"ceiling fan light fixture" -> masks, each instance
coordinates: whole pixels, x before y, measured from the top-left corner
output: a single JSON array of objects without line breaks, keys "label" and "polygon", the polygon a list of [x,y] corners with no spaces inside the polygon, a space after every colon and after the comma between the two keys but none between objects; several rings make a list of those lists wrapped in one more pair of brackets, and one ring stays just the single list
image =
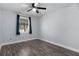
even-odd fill
[{"label": "ceiling fan light fixture", "polygon": [[39,4],[37,3],[36,2],[34,6],[37,6]]},{"label": "ceiling fan light fixture", "polygon": [[31,9],[35,12],[36,10],[36,8]]}]

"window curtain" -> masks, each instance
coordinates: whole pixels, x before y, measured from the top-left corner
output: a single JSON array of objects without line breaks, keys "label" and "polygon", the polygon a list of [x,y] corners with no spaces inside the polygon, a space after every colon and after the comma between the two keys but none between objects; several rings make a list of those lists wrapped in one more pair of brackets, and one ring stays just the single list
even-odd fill
[{"label": "window curtain", "polygon": [[29,34],[32,34],[32,26],[31,21],[31,17],[29,17]]},{"label": "window curtain", "polygon": [[16,24],[17,22],[16,27],[16,35],[20,35],[19,28],[19,21],[20,15],[17,15],[17,19]]}]

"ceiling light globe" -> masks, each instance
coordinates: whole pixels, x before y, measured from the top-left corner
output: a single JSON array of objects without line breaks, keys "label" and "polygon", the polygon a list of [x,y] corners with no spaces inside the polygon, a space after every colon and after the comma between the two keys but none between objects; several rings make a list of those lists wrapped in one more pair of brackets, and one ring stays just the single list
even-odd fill
[{"label": "ceiling light globe", "polygon": [[36,8],[33,8],[34,13],[36,10]]}]

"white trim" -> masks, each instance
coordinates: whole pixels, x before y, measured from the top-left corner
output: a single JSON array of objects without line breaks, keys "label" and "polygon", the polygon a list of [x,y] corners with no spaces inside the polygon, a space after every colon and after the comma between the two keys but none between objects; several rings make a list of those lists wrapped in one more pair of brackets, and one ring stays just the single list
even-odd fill
[{"label": "white trim", "polygon": [[79,49],[74,48],[64,45],[57,43],[49,41],[45,39],[40,39],[42,40],[55,45],[62,47],[75,52],[79,53]]},{"label": "white trim", "polygon": [[5,45],[17,43],[27,41],[33,40],[38,38],[32,38],[30,39],[18,40],[13,42],[9,42],[0,44],[0,50],[1,48],[1,47]]},{"label": "white trim", "polygon": [[[41,40],[45,41],[58,46],[71,50],[75,52],[79,53],[79,49],[74,48],[64,45],[57,43],[49,41],[45,39],[40,39]],[[25,41],[30,41],[31,40],[38,39],[40,38],[34,38],[30,39],[20,40],[12,42],[4,43],[0,45],[0,50],[2,46],[5,45],[17,43]]]}]

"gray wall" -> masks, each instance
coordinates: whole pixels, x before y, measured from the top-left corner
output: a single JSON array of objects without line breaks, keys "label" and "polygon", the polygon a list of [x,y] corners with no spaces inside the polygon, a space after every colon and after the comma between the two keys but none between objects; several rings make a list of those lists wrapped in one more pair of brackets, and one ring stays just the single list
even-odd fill
[{"label": "gray wall", "polygon": [[79,50],[79,8],[78,10],[77,6],[72,6],[64,8],[54,11],[53,13],[53,11],[50,13],[49,13],[41,18],[41,23],[40,21],[41,25],[41,38],[42,38],[49,41],[58,43],[64,45],[74,48],[78,48]]},{"label": "gray wall", "polygon": [[34,17],[33,15],[32,20],[32,26],[33,34],[31,35],[27,33],[24,33],[18,36],[16,36],[16,16],[17,14],[16,13],[9,10],[0,9],[0,44],[10,42],[19,41],[17,40],[21,41],[19,40],[25,40],[34,38],[38,38],[39,35],[38,32],[39,27],[38,29],[39,24],[38,21],[39,23],[38,18],[39,17]]},{"label": "gray wall", "polygon": [[64,8],[51,12],[49,12],[49,13],[45,15],[40,18],[41,17],[36,17],[32,16],[32,25],[33,33],[34,34],[30,35],[27,33],[22,34],[18,36],[16,36],[16,13],[14,12],[2,9],[0,9],[0,44],[3,43],[9,42],[13,42],[27,39],[38,38],[44,39],[49,41],[58,43],[64,45],[66,45],[73,48],[78,48],[79,50],[79,10],[76,6],[72,6],[70,7]]}]

